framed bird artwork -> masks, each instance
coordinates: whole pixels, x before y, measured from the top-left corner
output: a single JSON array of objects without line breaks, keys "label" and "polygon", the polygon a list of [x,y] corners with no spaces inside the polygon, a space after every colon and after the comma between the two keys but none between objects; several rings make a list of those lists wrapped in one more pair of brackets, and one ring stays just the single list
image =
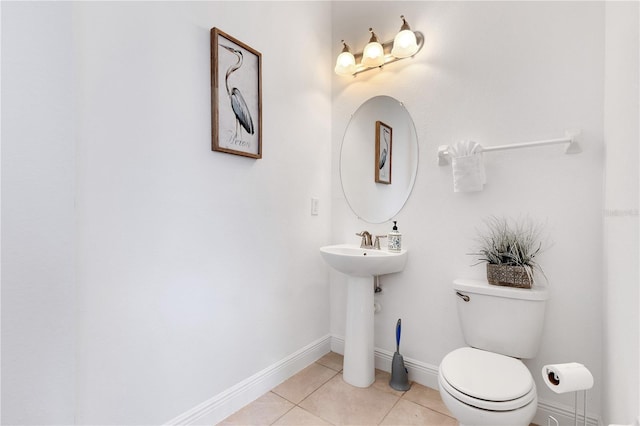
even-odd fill
[{"label": "framed bird artwork", "polygon": [[376,121],[375,126],[375,182],[385,184],[391,184],[392,160],[392,128],[386,124],[380,121]]},{"label": "framed bird artwork", "polygon": [[261,107],[262,103],[261,82],[261,53],[215,27],[211,31],[211,78],[212,100],[212,150],[258,159],[262,158],[262,130]]}]

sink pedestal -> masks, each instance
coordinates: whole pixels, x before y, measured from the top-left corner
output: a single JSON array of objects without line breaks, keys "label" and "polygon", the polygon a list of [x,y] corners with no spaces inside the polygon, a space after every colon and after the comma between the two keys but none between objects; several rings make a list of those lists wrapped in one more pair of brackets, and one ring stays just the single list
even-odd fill
[{"label": "sink pedestal", "polygon": [[374,302],[373,277],[349,276],[347,290],[347,304],[345,338],[343,373],[343,381],[357,387],[367,387],[374,383],[375,377],[374,352]]}]

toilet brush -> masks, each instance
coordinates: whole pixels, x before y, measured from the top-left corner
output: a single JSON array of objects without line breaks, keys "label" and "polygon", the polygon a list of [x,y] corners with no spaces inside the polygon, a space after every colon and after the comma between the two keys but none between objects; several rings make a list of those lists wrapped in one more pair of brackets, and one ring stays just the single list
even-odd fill
[{"label": "toilet brush", "polygon": [[403,357],[399,352],[400,339],[401,335],[401,319],[398,319],[396,327],[396,351],[393,356],[391,376],[389,384],[394,390],[405,391],[410,388],[408,377],[408,371],[405,367]]}]

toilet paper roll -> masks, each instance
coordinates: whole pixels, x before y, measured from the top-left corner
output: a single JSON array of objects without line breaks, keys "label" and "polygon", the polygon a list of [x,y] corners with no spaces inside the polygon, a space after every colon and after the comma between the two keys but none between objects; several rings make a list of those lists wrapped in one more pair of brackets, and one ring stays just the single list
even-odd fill
[{"label": "toilet paper roll", "polygon": [[594,383],[592,374],[585,366],[579,363],[574,362],[570,363],[545,365],[542,369],[543,380],[550,389],[557,393],[564,393],[590,389]]}]

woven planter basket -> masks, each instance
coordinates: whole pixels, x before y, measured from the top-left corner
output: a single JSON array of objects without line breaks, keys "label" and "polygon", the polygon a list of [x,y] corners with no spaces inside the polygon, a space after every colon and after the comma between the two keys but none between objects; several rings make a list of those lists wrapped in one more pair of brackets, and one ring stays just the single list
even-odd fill
[{"label": "woven planter basket", "polygon": [[487,264],[487,277],[489,284],[502,286],[531,289],[532,281],[526,270],[523,266],[500,265],[494,264]]}]

